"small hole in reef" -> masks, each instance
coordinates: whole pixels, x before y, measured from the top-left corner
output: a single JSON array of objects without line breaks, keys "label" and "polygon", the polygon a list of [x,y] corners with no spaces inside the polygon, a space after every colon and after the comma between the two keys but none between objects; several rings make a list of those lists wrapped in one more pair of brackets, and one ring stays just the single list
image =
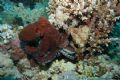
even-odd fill
[{"label": "small hole in reef", "polygon": [[71,35],[69,35],[68,40],[71,41],[73,40]]},{"label": "small hole in reef", "polygon": [[79,45],[78,44],[74,44],[75,47],[78,48],[79,48]]},{"label": "small hole in reef", "polygon": [[49,76],[48,80],[52,80],[51,76],[50,78]]},{"label": "small hole in reef", "polygon": [[91,52],[87,50],[82,53],[85,54],[85,55],[90,53]]},{"label": "small hole in reef", "polygon": [[62,26],[59,30],[60,33],[65,33],[65,31]]},{"label": "small hole in reef", "polygon": [[119,46],[119,43],[116,43],[114,46],[115,48]]},{"label": "small hole in reef", "polygon": [[90,47],[90,45],[91,44],[87,43],[85,45],[86,48]]}]

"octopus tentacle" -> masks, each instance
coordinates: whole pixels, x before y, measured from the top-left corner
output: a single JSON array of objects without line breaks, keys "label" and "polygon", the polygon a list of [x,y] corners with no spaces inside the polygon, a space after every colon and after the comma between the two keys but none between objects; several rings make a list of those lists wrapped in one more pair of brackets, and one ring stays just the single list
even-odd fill
[{"label": "octopus tentacle", "polygon": [[69,58],[71,60],[75,60],[76,56],[76,53],[67,49],[63,48],[62,47],[59,51],[61,54],[67,58]]}]

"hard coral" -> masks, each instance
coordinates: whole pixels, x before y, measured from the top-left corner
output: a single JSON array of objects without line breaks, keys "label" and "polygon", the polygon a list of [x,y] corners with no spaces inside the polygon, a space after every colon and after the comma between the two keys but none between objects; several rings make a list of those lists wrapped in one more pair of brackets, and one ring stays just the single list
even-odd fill
[{"label": "hard coral", "polygon": [[[77,53],[81,53],[84,55],[98,55],[105,52],[107,47],[108,47],[110,42],[109,37],[110,39],[110,34],[113,28],[114,18],[114,17],[118,16],[119,16],[119,12],[120,12],[118,8],[120,3],[119,2],[118,0],[112,0],[114,1],[106,0],[71,0],[50,0],[49,3],[50,12],[49,19],[50,22],[56,25],[56,28],[59,29],[63,28],[66,32],[71,33],[72,38],[71,39],[71,43],[74,43],[75,45],[71,44],[76,47],[75,48]],[[78,31],[73,29],[78,29],[79,26],[88,26],[90,31],[90,36],[88,36],[88,37],[83,45],[85,45],[81,48],[78,46],[83,43],[80,39],[82,38],[79,38],[79,40],[76,38],[79,36],[79,32],[78,33],[74,31]],[[60,18],[61,15],[65,17]],[[80,33],[80,36],[84,36]],[[72,28],[72,30],[68,29],[71,28]],[[119,17],[115,18],[117,19]],[[81,56],[81,55],[82,54],[78,55]]]},{"label": "hard coral", "polygon": [[71,33],[71,37],[72,36],[75,43],[78,44],[79,47],[84,47],[85,43],[86,43],[88,38],[89,38],[90,32],[90,28],[86,26],[81,27],[81,26],[78,28],[69,28],[69,30],[67,30]]},{"label": "hard coral", "polygon": [[[58,50],[67,46],[66,45],[65,37],[64,37],[55,29],[53,25],[51,25],[49,21],[44,17],[40,17],[40,19],[36,22],[27,26],[21,31],[19,35],[19,39],[21,40],[21,45],[25,52],[26,53],[28,54],[28,57],[35,59],[36,62],[37,60],[37,63],[45,64],[53,60],[57,55]],[[63,52],[67,50],[63,50],[62,52]]]},{"label": "hard coral", "polygon": [[12,40],[8,43],[3,45],[0,45],[0,51],[6,54],[7,53],[11,54],[10,55],[10,58],[16,63],[17,62],[21,59],[25,57],[25,55],[23,51],[20,47],[19,43],[19,39],[14,39],[16,40]]}]

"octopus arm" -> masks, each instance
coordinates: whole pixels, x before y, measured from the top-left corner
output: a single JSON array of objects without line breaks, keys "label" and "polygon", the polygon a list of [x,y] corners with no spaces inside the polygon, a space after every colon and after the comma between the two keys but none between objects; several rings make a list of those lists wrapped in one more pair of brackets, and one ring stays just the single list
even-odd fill
[{"label": "octopus arm", "polygon": [[39,46],[38,47],[38,48],[40,55],[46,55],[44,54],[48,52],[46,51],[48,51],[50,46],[49,37],[48,35],[45,35],[42,40]]}]

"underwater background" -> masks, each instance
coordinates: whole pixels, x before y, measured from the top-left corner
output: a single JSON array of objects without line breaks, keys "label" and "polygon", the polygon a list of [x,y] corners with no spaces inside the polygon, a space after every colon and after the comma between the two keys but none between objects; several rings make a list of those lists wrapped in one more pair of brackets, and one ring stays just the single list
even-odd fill
[{"label": "underwater background", "polygon": [[120,8],[120,0],[0,0],[0,80],[120,80]]}]

